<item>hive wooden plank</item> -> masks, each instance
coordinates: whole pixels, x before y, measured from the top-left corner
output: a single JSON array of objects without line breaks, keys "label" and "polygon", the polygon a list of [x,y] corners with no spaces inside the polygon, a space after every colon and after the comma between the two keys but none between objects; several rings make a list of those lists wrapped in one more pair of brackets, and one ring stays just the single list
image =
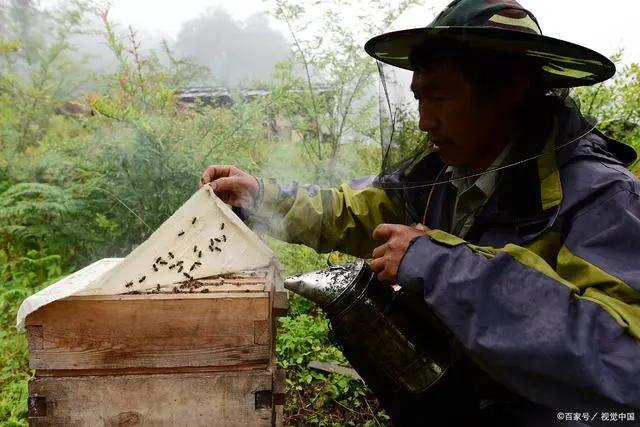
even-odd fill
[{"label": "hive wooden plank", "polygon": [[58,370],[194,367],[267,364],[271,356],[272,339],[269,292],[250,292],[244,293],[178,294],[71,297],[49,304],[26,317],[31,369]]},{"label": "hive wooden plank", "polygon": [[36,374],[40,377],[51,376],[61,377],[80,376],[98,376],[129,375],[169,374],[178,373],[202,373],[225,372],[232,372],[256,370],[263,370],[268,368],[270,364],[260,363],[255,364],[230,365],[222,366],[186,367],[156,368],[134,368],[112,369],[94,369],[72,370],[63,369],[49,370],[38,369]]},{"label": "hive wooden plank", "polygon": [[32,427],[69,426],[80,427],[151,426],[155,427],[176,426],[204,427],[217,426],[249,426],[264,427],[281,424],[275,418],[275,412],[269,398],[272,390],[272,375],[269,370],[249,373],[187,374],[81,377],[36,377],[30,381],[29,421]]}]

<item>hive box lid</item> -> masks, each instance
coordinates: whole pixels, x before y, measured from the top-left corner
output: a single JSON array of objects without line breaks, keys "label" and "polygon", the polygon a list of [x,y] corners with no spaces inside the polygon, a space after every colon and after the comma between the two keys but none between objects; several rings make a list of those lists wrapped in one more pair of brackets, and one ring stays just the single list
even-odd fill
[{"label": "hive box lid", "polygon": [[101,260],[67,277],[26,299],[18,310],[17,327],[22,330],[26,317],[35,310],[54,301],[71,296],[106,295],[116,295],[134,292],[145,292],[158,287],[171,288],[181,283],[227,273],[233,273],[266,267],[273,263],[273,253],[235,214],[232,210],[213,193],[209,185],[201,188],[148,238],[125,258],[111,258]]}]

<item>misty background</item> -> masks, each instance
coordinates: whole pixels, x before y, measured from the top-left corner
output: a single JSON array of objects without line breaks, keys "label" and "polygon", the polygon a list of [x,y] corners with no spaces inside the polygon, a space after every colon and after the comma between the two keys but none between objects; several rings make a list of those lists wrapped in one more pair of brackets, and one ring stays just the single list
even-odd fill
[{"label": "misty background", "polygon": [[[194,85],[215,86],[236,86],[250,82],[272,80],[275,65],[291,57],[295,36],[304,38],[304,34],[294,34],[284,21],[274,18],[275,2],[260,0],[239,0],[235,1],[193,0],[186,2],[153,2],[149,0],[116,0],[99,6],[110,10],[109,17],[116,25],[116,31],[125,36],[132,31],[141,42],[140,50],[162,52],[166,46],[176,54],[190,59],[209,68],[209,74],[193,82]],[[640,62],[640,46],[634,41],[640,39],[640,29],[630,20],[640,12],[640,3],[628,0],[592,1],[565,0],[560,4],[550,0],[523,0],[522,4],[536,14],[545,34],[585,45],[609,56],[623,49],[621,63]],[[22,38],[29,32],[47,38],[47,32],[39,11],[61,7],[67,0],[1,0],[2,7],[13,11],[14,28],[0,28],[0,33],[8,39],[17,28]],[[86,58],[86,68],[97,72],[112,71],[117,67],[117,60],[104,42],[101,23],[96,16],[85,25],[85,34],[74,36],[70,40],[77,49],[77,56]],[[392,30],[422,26],[429,22],[450,0],[431,0],[419,2],[404,13],[385,30]],[[355,27],[359,25],[359,8],[367,8],[367,2],[360,2],[356,8],[340,10],[340,17],[348,25]],[[356,34],[356,43],[362,46],[371,34],[361,32]],[[312,14],[308,22],[309,28],[313,27],[315,18]],[[580,18],[569,21],[566,17],[572,15]],[[629,12],[622,15],[616,12],[623,9]]]},{"label": "misty background", "polygon": [[[196,80],[193,84],[236,86],[243,82],[270,79],[276,64],[289,58],[292,52],[288,41],[282,33],[270,26],[271,19],[263,12],[253,14],[243,20],[235,19],[221,7],[212,7],[203,11],[198,15],[181,23],[176,36],[162,35],[134,28],[115,21],[114,30],[126,39],[132,31],[140,42],[141,51],[145,53],[152,51],[162,53],[167,47],[176,54],[192,60],[207,67],[210,71],[207,77]],[[3,2],[3,7],[8,9],[14,24],[14,28],[2,28],[1,32],[5,39],[16,37],[26,40],[36,38],[40,40],[52,39],[56,36],[46,30],[47,24],[40,10],[59,6],[60,2],[38,2],[34,0],[11,0]],[[83,26],[83,33],[71,37],[69,41],[74,45],[76,58],[84,58],[87,69],[99,72],[110,72],[116,69],[118,62],[104,40],[102,24],[96,16],[87,15],[88,19]],[[166,62],[166,58],[160,55],[160,59]]]}]

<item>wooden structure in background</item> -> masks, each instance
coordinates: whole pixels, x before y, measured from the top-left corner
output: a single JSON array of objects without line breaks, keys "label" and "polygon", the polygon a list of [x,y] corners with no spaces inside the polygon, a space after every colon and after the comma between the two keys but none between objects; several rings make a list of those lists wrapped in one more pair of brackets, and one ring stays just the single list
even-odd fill
[{"label": "wooden structure in background", "polygon": [[248,274],[202,279],[197,288],[183,293],[162,292],[153,294],[70,297],[49,304],[30,314],[26,319],[31,367],[37,371],[29,385],[29,420],[31,426],[208,426],[281,426],[284,397],[284,372],[276,369],[275,356],[276,317],[287,312],[287,296],[273,268]]}]

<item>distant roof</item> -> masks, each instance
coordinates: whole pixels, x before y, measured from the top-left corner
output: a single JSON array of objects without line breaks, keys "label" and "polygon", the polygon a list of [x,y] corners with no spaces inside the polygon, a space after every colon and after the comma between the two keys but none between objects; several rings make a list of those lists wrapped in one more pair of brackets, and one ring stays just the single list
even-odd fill
[{"label": "distant roof", "polygon": [[202,86],[198,87],[190,87],[181,89],[176,92],[177,95],[181,97],[191,97],[195,98],[200,97],[214,97],[227,96],[231,97],[233,95],[250,96],[262,96],[266,95],[270,92],[265,89],[260,89],[252,88],[248,89],[207,86]]},{"label": "distant roof", "polygon": [[[226,96],[230,97],[235,96],[253,97],[260,96],[264,96],[270,94],[270,89],[266,88],[233,88],[222,86],[195,86],[179,89],[176,93],[179,97],[184,98],[213,97],[219,97]],[[314,90],[322,92],[328,91],[333,87],[330,85],[314,85]]]}]

